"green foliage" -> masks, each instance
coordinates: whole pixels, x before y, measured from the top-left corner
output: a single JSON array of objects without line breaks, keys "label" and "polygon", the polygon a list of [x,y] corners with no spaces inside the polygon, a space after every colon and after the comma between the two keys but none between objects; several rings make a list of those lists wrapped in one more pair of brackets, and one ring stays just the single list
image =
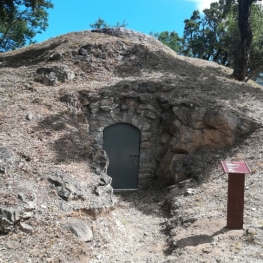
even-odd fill
[{"label": "green foliage", "polygon": [[[240,29],[238,21],[239,17],[239,6],[237,1],[231,0],[220,0],[217,2],[211,3],[210,8],[203,10],[202,14],[197,10],[194,11],[190,18],[184,21],[185,24],[183,37],[181,39],[177,33],[164,31],[165,32],[151,34],[159,40],[180,54],[187,56],[203,59],[216,62],[219,64],[233,68],[235,68],[236,55],[239,51],[240,47]],[[258,5],[254,0],[249,0],[254,2],[251,7],[250,23],[253,34],[253,39],[250,47],[245,70],[245,75],[246,79],[252,78],[255,79],[263,69],[263,26],[263,10],[261,5]]]},{"label": "green foliage", "polygon": [[90,27],[93,29],[97,29],[106,28],[110,27],[104,20],[99,17],[97,21],[94,22],[94,24],[90,24]]},{"label": "green foliage", "polygon": [[164,31],[160,33],[155,33],[151,32],[150,35],[152,35],[156,38],[161,42],[169,47],[175,51],[181,54],[182,46],[181,47],[182,40],[175,31],[170,32],[166,31]]},{"label": "green foliage", "polygon": [[94,22],[94,24],[90,24],[90,27],[93,29],[111,28],[114,27],[125,27],[129,24],[124,20],[122,23],[118,22],[117,21],[116,25],[113,25],[113,26],[106,23],[105,20],[104,20],[99,17],[97,21]]},{"label": "green foliage", "polygon": [[194,11],[192,16],[184,21],[185,25],[184,32],[183,54],[189,56],[203,59],[211,61],[215,61],[220,64],[227,65],[231,65],[231,60],[229,56],[230,40],[228,33],[228,23],[232,20],[230,15],[226,20],[226,16],[224,12],[224,0],[219,0],[219,2],[211,3],[210,8],[203,10],[204,15],[202,17],[198,10]]},{"label": "green foliage", "polygon": [[40,33],[46,29],[48,25],[48,14],[46,10],[49,8],[54,8],[51,2],[47,0],[0,0],[0,52],[3,52],[19,48],[27,44],[32,43],[32,40],[36,34]]}]

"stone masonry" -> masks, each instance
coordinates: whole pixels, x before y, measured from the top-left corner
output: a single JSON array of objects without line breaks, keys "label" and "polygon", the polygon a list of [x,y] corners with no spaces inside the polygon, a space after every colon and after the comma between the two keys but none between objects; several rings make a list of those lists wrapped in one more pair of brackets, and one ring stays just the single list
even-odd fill
[{"label": "stone masonry", "polygon": [[141,131],[141,136],[139,166],[139,185],[145,184],[148,180],[153,178],[157,168],[157,162],[155,158],[156,152],[156,147],[158,143],[159,137],[160,120],[161,110],[156,100],[152,100],[143,95],[137,96],[126,96],[114,97],[108,92],[104,92],[99,96],[96,94],[88,94],[82,91],[82,97],[81,102],[83,106],[83,111],[87,118],[89,126],[89,131],[91,138],[95,140],[99,145],[103,146],[103,131],[108,126],[120,123],[125,123],[133,125]]},{"label": "stone masonry", "polygon": [[197,161],[200,165],[201,160],[198,151],[203,150],[223,149],[232,145],[240,138],[256,129],[259,125],[252,120],[237,113],[218,107],[201,107],[193,102],[185,103],[173,103],[167,98],[151,93],[139,93],[135,92],[127,93],[105,91],[98,93],[83,90],[76,93],[71,93],[63,95],[60,100],[82,109],[76,119],[85,120],[90,138],[99,148],[103,148],[103,132],[106,127],[120,123],[126,123],[134,126],[141,131],[140,144],[139,171],[138,177],[139,188],[148,184],[152,179],[156,178],[160,179],[163,183],[170,184],[177,183],[191,177],[197,178],[201,172],[193,169]]}]

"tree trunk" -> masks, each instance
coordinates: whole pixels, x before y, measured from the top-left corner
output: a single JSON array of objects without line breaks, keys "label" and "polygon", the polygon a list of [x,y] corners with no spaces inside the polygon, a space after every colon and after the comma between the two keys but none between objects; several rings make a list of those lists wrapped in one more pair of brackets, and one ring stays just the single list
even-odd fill
[{"label": "tree trunk", "polygon": [[250,19],[251,7],[252,3],[256,1],[257,0],[238,0],[239,6],[239,14],[238,23],[240,35],[240,43],[235,53],[234,58],[234,70],[233,75],[236,79],[240,81],[244,81],[246,76],[249,58],[249,54],[250,48],[252,41],[252,33],[250,25]]},{"label": "tree trunk", "polygon": [[223,50],[222,50],[220,46],[217,51],[217,52],[213,58],[213,61],[216,62],[217,62],[217,60]]}]

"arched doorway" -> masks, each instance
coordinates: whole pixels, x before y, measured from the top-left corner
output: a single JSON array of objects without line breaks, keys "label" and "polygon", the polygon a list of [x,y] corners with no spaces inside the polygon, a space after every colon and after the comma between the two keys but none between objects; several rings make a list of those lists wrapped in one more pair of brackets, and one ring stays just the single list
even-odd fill
[{"label": "arched doorway", "polygon": [[103,138],[103,147],[107,154],[109,159],[109,165],[107,173],[112,179],[112,186],[114,190],[133,190],[138,189],[138,177],[140,145],[140,131],[133,126],[128,124],[120,123],[108,127],[104,129]]}]

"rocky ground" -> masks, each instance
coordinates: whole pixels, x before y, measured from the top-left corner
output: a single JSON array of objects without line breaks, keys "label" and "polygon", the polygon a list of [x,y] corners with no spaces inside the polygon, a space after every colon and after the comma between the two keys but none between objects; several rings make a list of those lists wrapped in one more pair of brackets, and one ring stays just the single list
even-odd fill
[{"label": "rocky ground", "polygon": [[[259,128],[252,134],[237,142],[234,147],[209,151],[204,149],[202,156],[209,165],[199,181],[189,180],[182,186],[175,185],[170,187],[157,180],[152,182],[147,188],[134,192],[123,192],[115,193],[116,199],[111,192],[107,176],[93,167],[94,155],[93,149],[87,133],[85,124],[77,121],[75,112],[78,107],[62,103],[60,99],[65,93],[84,89],[94,91],[98,91],[110,88],[118,90],[129,89],[147,81],[158,89],[154,90],[170,100],[198,102],[201,106],[218,104],[232,110],[236,110],[262,124],[263,95],[262,88],[253,83],[241,83],[231,79],[230,71],[216,64],[200,60],[181,57],[154,40],[141,34],[129,33],[120,39],[111,35],[106,37],[97,33],[81,32],[58,37],[46,42],[9,53],[1,54],[0,111],[0,207],[1,213],[0,262],[104,262],[263,262],[262,248],[263,244],[262,180],[261,176],[263,171],[262,154],[263,129]],[[252,171],[252,175],[246,175],[244,222],[244,230],[230,230],[226,228],[227,176],[223,173],[219,162],[221,160],[246,160]],[[91,231],[91,235],[82,239],[72,234],[67,225],[73,219],[82,221]],[[83,49],[79,54],[78,60],[74,52],[88,43],[95,46],[91,57],[87,58]],[[58,68],[53,69],[57,77],[47,70],[59,64],[63,66],[63,75]],[[103,59],[103,54],[107,54],[107,60]],[[186,194],[188,188],[193,189]]]}]

